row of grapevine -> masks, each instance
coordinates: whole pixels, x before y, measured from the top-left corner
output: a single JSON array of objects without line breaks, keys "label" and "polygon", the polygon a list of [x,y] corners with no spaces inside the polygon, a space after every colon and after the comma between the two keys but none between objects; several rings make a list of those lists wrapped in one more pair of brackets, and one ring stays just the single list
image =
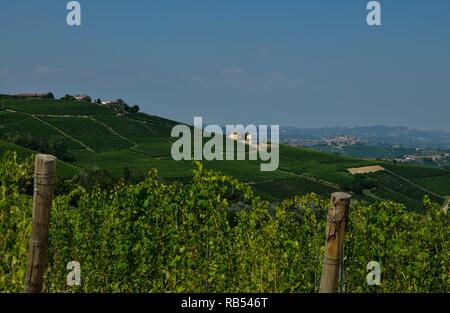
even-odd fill
[{"label": "row of grapevine", "polygon": [[[330,201],[313,194],[301,196],[286,200],[276,207],[256,196],[250,187],[236,180],[205,169],[198,163],[190,183],[163,184],[153,170],[143,182],[136,184],[119,183],[111,190],[77,188],[54,199],[50,229],[49,262],[45,276],[44,291],[51,292],[316,292],[320,278],[325,239],[326,212]],[[345,291],[353,292],[450,292],[450,229],[449,218],[436,206],[429,204],[428,214],[416,214],[405,210],[404,206],[389,201],[365,206],[356,202],[351,205],[345,249]],[[21,161],[13,154],[7,154],[0,163],[0,291],[13,292],[22,291],[26,266],[26,255],[31,219],[31,198],[23,195],[31,182],[31,163]],[[81,264],[82,286],[69,288],[66,283],[67,273],[66,266],[72,260]],[[382,267],[382,285],[369,287],[366,282],[367,263],[371,261],[378,261]]]},{"label": "row of grapevine", "polygon": [[374,192],[375,195],[387,200],[389,199],[397,201],[406,205],[408,209],[415,211],[422,212],[425,210],[423,203],[424,198],[426,197],[436,204],[443,205],[445,197],[429,191],[392,172],[385,170],[386,171],[381,171],[370,174],[370,177],[374,177],[379,185]]}]

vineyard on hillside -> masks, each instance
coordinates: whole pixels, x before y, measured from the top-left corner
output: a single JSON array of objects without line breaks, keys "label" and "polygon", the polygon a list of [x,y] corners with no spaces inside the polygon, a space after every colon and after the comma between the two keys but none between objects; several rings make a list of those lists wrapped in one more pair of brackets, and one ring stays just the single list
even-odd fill
[{"label": "vineyard on hillside", "polygon": [[[139,112],[120,113],[117,108],[85,101],[41,99],[16,99],[6,96],[0,111],[0,153],[7,151],[17,151],[21,157],[30,156],[34,153],[46,153],[58,157],[58,176],[62,179],[71,179],[75,176],[91,171],[103,171],[116,180],[126,172],[134,183],[144,178],[150,169],[154,168],[158,170],[158,176],[169,181],[186,181],[192,177],[193,161],[176,162],[171,157],[171,147],[176,138],[171,136],[172,127],[180,123],[160,117]],[[420,199],[411,199],[410,189],[401,189],[399,193],[382,184],[375,186],[361,186],[355,177],[349,173],[346,169],[379,165],[407,179],[414,184],[439,195],[450,196],[450,170],[429,168],[391,163],[381,161],[356,159],[282,144],[280,148],[278,170],[271,172],[260,172],[260,161],[245,160],[231,162],[219,160],[204,162],[204,167],[236,178],[254,187],[256,193],[266,200],[280,202],[284,199],[313,192],[326,198],[334,190],[352,191],[357,199],[371,204],[378,198],[393,200],[405,204],[409,209],[425,211],[420,193]],[[377,187],[372,197],[362,190]]]},{"label": "vineyard on hillside", "polygon": [[[274,206],[255,195],[250,187],[237,180],[206,169],[197,162],[190,182],[165,184],[159,180],[155,171],[151,171],[145,180],[137,184],[118,183],[113,189],[95,188],[91,190],[77,187],[54,199],[50,227],[49,260],[44,279],[44,292],[317,292],[324,252],[326,212],[330,204],[328,199],[312,194],[294,197]],[[365,205],[354,202],[350,208],[348,229],[345,245],[345,259],[344,286],[345,292],[450,292],[450,231],[449,216],[425,198],[428,209],[426,215],[407,211],[403,205],[388,201]],[[0,162],[0,292],[22,292],[24,285],[28,240],[31,229],[31,199],[27,194],[32,184],[32,159],[21,161],[12,153],[7,153]],[[71,261],[78,261],[81,266],[81,287],[66,286],[66,264]],[[367,264],[370,260],[381,263],[382,281],[381,286],[367,286]]]},{"label": "vineyard on hillside", "polygon": [[378,183],[376,190],[372,192],[377,196],[383,199],[396,201],[400,203],[404,203],[409,210],[420,212],[424,211],[423,199],[426,197],[433,202],[442,206],[446,200],[446,198],[415,184],[409,180],[395,173],[388,170],[383,170],[368,175],[375,178]]}]

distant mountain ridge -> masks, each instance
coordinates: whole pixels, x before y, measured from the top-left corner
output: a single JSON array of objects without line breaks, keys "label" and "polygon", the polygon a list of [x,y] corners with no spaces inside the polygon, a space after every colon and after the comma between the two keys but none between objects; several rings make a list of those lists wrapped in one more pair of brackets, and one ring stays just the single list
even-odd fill
[{"label": "distant mountain ridge", "polygon": [[417,130],[406,127],[383,126],[377,125],[376,126],[336,127],[312,128],[286,127],[281,127],[281,135],[282,139],[310,139],[331,138],[344,135],[362,138],[374,143],[397,145],[401,145],[407,147],[432,147],[437,148],[441,147],[450,148],[450,132],[438,130],[428,131]]}]

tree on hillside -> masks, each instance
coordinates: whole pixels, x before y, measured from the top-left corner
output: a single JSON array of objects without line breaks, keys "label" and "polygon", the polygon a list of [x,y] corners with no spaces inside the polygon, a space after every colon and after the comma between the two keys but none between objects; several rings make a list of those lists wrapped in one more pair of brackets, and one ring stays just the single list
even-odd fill
[{"label": "tree on hillside", "polygon": [[101,104],[101,100],[99,97],[96,101],[96,104]]},{"label": "tree on hillside", "polygon": [[138,113],[140,109],[138,105],[132,105],[134,106],[130,107],[129,112],[132,113]]},{"label": "tree on hillside", "polygon": [[352,181],[343,183],[342,182],[341,187],[344,191],[357,193],[358,194],[362,194],[364,189],[371,189],[375,187],[376,185],[376,180],[363,174],[358,174],[354,176]]},{"label": "tree on hillside", "polygon": [[51,92],[47,93],[44,97],[44,98],[49,99],[55,99],[54,94]]},{"label": "tree on hillside", "polygon": [[65,140],[61,137],[53,137],[49,138],[45,137],[36,137],[29,133],[25,134],[27,135],[18,134],[11,138],[3,138],[7,141],[12,142],[16,144],[39,152],[44,153],[55,155],[58,159],[69,162],[74,161],[68,154]]},{"label": "tree on hillside", "polygon": [[120,112],[121,111],[122,113],[127,112],[128,112],[130,108],[128,104],[122,99],[118,98],[120,99],[117,99],[117,106]]},{"label": "tree on hillside", "polygon": [[74,100],[74,97],[68,94],[65,95],[65,96],[60,99],[62,100]]}]

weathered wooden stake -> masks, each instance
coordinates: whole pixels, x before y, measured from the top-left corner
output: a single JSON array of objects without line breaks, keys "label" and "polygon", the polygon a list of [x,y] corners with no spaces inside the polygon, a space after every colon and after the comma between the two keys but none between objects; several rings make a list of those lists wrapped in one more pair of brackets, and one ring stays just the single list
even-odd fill
[{"label": "weathered wooden stake", "polygon": [[344,243],[346,220],[349,208],[351,197],[351,195],[343,192],[332,193],[331,200],[332,205],[328,211],[327,222],[326,243],[322,274],[319,291],[321,293],[335,293],[338,285],[340,267],[344,253],[343,249]]},{"label": "weathered wooden stake", "polygon": [[28,265],[27,270],[25,284],[25,292],[32,293],[41,292],[43,285],[43,276],[47,260],[48,230],[49,230],[50,214],[52,202],[54,185],[54,180],[56,172],[56,157],[50,155],[38,154],[35,160],[34,187],[32,221],[32,232],[30,240]]}]

